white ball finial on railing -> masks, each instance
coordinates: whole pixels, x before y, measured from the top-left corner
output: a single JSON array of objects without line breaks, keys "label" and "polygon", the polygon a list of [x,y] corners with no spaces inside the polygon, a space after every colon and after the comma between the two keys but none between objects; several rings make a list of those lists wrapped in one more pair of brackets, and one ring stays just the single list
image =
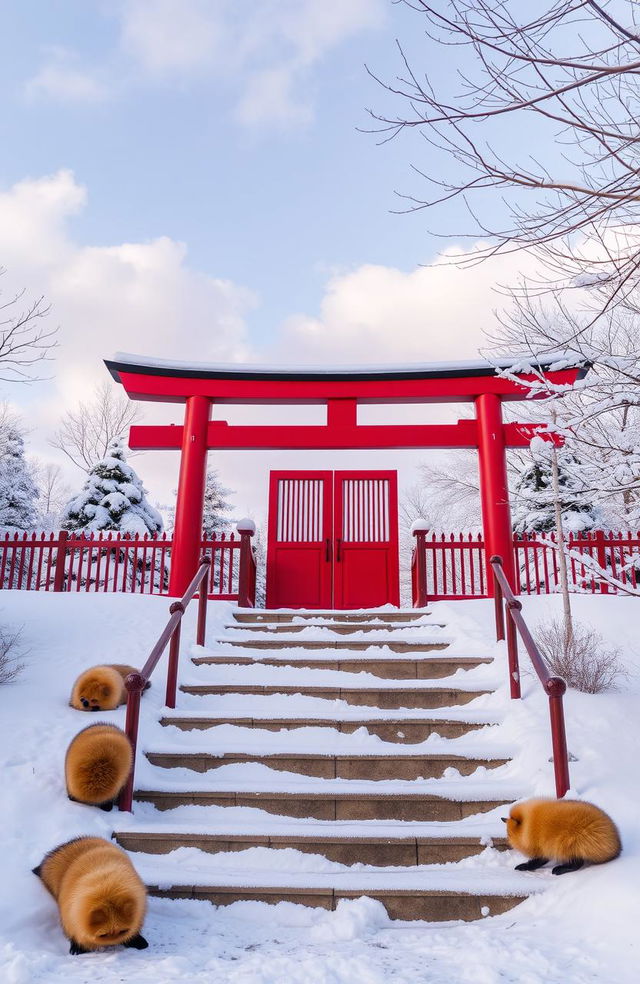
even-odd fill
[{"label": "white ball finial on railing", "polygon": [[256,526],[254,521],[249,518],[244,518],[237,521],[236,526],[238,533],[249,533],[251,536],[255,535],[256,530]]},{"label": "white ball finial on railing", "polygon": [[430,528],[429,524],[426,520],[422,519],[416,519],[412,524],[410,530],[412,535],[416,535],[416,533],[423,532],[428,532]]}]

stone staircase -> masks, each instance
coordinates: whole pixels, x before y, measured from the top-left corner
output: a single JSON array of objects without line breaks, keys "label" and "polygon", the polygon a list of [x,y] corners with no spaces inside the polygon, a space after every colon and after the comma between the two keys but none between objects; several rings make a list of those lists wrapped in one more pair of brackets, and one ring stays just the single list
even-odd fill
[{"label": "stone staircase", "polygon": [[431,620],[428,612],[238,612],[210,649],[197,649],[190,669],[185,669],[178,709],[160,718],[167,741],[155,739],[138,774],[134,820],[113,835],[124,848],[138,853],[135,861],[152,894],[166,897],[206,899],[220,905],[239,900],[290,901],[333,909],[340,899],[366,895],[380,900],[392,918],[438,920],[474,919],[507,911],[530,893],[531,881],[503,864],[498,853],[505,847],[499,815],[524,792],[499,774],[508,769],[509,751],[488,740],[496,714],[470,705],[494,691],[492,656],[446,653],[452,642],[446,626]]}]

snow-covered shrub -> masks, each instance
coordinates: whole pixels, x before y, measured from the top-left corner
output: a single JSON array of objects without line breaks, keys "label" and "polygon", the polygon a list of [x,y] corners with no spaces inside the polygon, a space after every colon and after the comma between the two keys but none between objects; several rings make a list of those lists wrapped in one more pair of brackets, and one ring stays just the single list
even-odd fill
[{"label": "snow-covered shrub", "polygon": [[604,649],[602,637],[591,628],[574,622],[571,634],[567,634],[565,623],[563,619],[554,619],[544,625],[538,626],[534,634],[536,642],[547,665],[552,673],[563,678],[569,687],[585,693],[595,694],[615,688],[616,682],[627,674],[621,663],[621,655],[619,649]]},{"label": "snow-covered shrub", "polygon": [[[162,533],[163,523],[160,513],[148,502],[141,479],[126,461],[121,440],[116,440],[110,445],[107,455],[91,468],[82,491],[69,501],[62,515],[61,528],[78,534],[113,533],[122,536],[140,537]],[[168,569],[157,555],[154,560],[144,560],[138,553],[133,563],[128,551],[114,549],[109,553],[125,566],[119,569],[112,563],[110,567],[110,588],[115,588],[125,578],[130,586],[138,586],[143,582],[153,581],[157,588],[165,588],[168,581]],[[94,583],[97,577],[96,556],[89,548],[81,551],[81,558],[76,567],[76,571],[82,571],[82,583]],[[103,563],[99,579],[102,585],[107,577]]]},{"label": "snow-covered shrub", "polygon": [[61,529],[90,533],[111,530],[138,536],[163,532],[162,516],[147,500],[142,482],[131,466],[126,463],[122,442],[119,438],[110,445],[107,455],[90,469],[84,487],[80,493],[71,498],[63,512]]},{"label": "snow-covered shrub", "polygon": [[0,685],[12,682],[16,678],[23,668],[24,664],[21,660],[22,654],[18,647],[18,643],[20,635],[20,631],[11,631],[0,625]]}]

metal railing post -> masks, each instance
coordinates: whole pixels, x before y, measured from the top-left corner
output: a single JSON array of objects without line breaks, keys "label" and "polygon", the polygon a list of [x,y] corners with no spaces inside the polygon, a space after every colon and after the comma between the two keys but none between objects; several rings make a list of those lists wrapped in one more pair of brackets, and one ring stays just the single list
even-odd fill
[{"label": "metal railing post", "polygon": [[505,630],[503,604],[503,595],[502,588],[496,574],[496,570],[494,565],[502,565],[502,560],[500,556],[494,554],[490,559],[494,589],[494,605],[496,629],[496,640],[501,641],[505,639]]},{"label": "metal railing post", "polygon": [[563,797],[570,787],[569,768],[563,705],[563,697],[566,690],[566,684],[564,680],[558,677],[552,677],[547,682],[545,688],[549,696],[549,707],[552,738],[553,759],[556,790],[556,794],[559,799]]},{"label": "metal railing post", "polygon": [[131,771],[124,787],[119,797],[118,806],[121,811],[132,812],[135,765],[141,696],[145,685],[145,678],[138,673],[132,673],[125,678],[125,686],[128,693],[125,728],[125,732],[130,742],[132,749],[132,762]]},{"label": "metal railing post", "polygon": [[207,564],[206,571],[200,585],[198,600],[197,629],[196,641],[197,645],[204,646],[205,641],[209,578],[210,571],[211,559],[208,555],[201,558],[201,565]]},{"label": "metal railing post", "polygon": [[[178,621],[171,636],[167,673],[167,677],[165,703],[167,707],[174,709],[176,702],[177,677],[179,658],[181,626],[181,621]],[[181,601],[171,603],[169,610],[171,616],[177,612],[184,614],[185,607]]]},{"label": "metal railing post", "polygon": [[517,628],[512,612],[521,610],[522,604],[517,600],[511,600],[506,603],[506,632],[510,687],[510,695],[512,699],[519,699],[521,695],[518,651]]}]

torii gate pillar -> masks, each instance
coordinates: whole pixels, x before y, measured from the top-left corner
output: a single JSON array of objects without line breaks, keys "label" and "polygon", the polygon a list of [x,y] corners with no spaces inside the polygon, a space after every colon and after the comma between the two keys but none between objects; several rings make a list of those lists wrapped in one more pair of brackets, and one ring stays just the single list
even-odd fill
[{"label": "torii gate pillar", "polygon": [[475,400],[477,418],[481,503],[485,544],[488,595],[493,596],[493,583],[490,573],[492,569],[489,562],[492,555],[498,555],[502,558],[504,572],[510,584],[515,587],[515,574],[513,556],[512,531],[506,463],[506,450],[500,397],[493,393],[484,393],[477,396]]},{"label": "torii gate pillar", "polygon": [[206,475],[208,429],[211,406],[210,398],[198,395],[186,398],[184,427],[182,437],[181,460],[175,518],[169,589],[169,595],[177,597],[182,596],[197,569],[200,548]]}]

